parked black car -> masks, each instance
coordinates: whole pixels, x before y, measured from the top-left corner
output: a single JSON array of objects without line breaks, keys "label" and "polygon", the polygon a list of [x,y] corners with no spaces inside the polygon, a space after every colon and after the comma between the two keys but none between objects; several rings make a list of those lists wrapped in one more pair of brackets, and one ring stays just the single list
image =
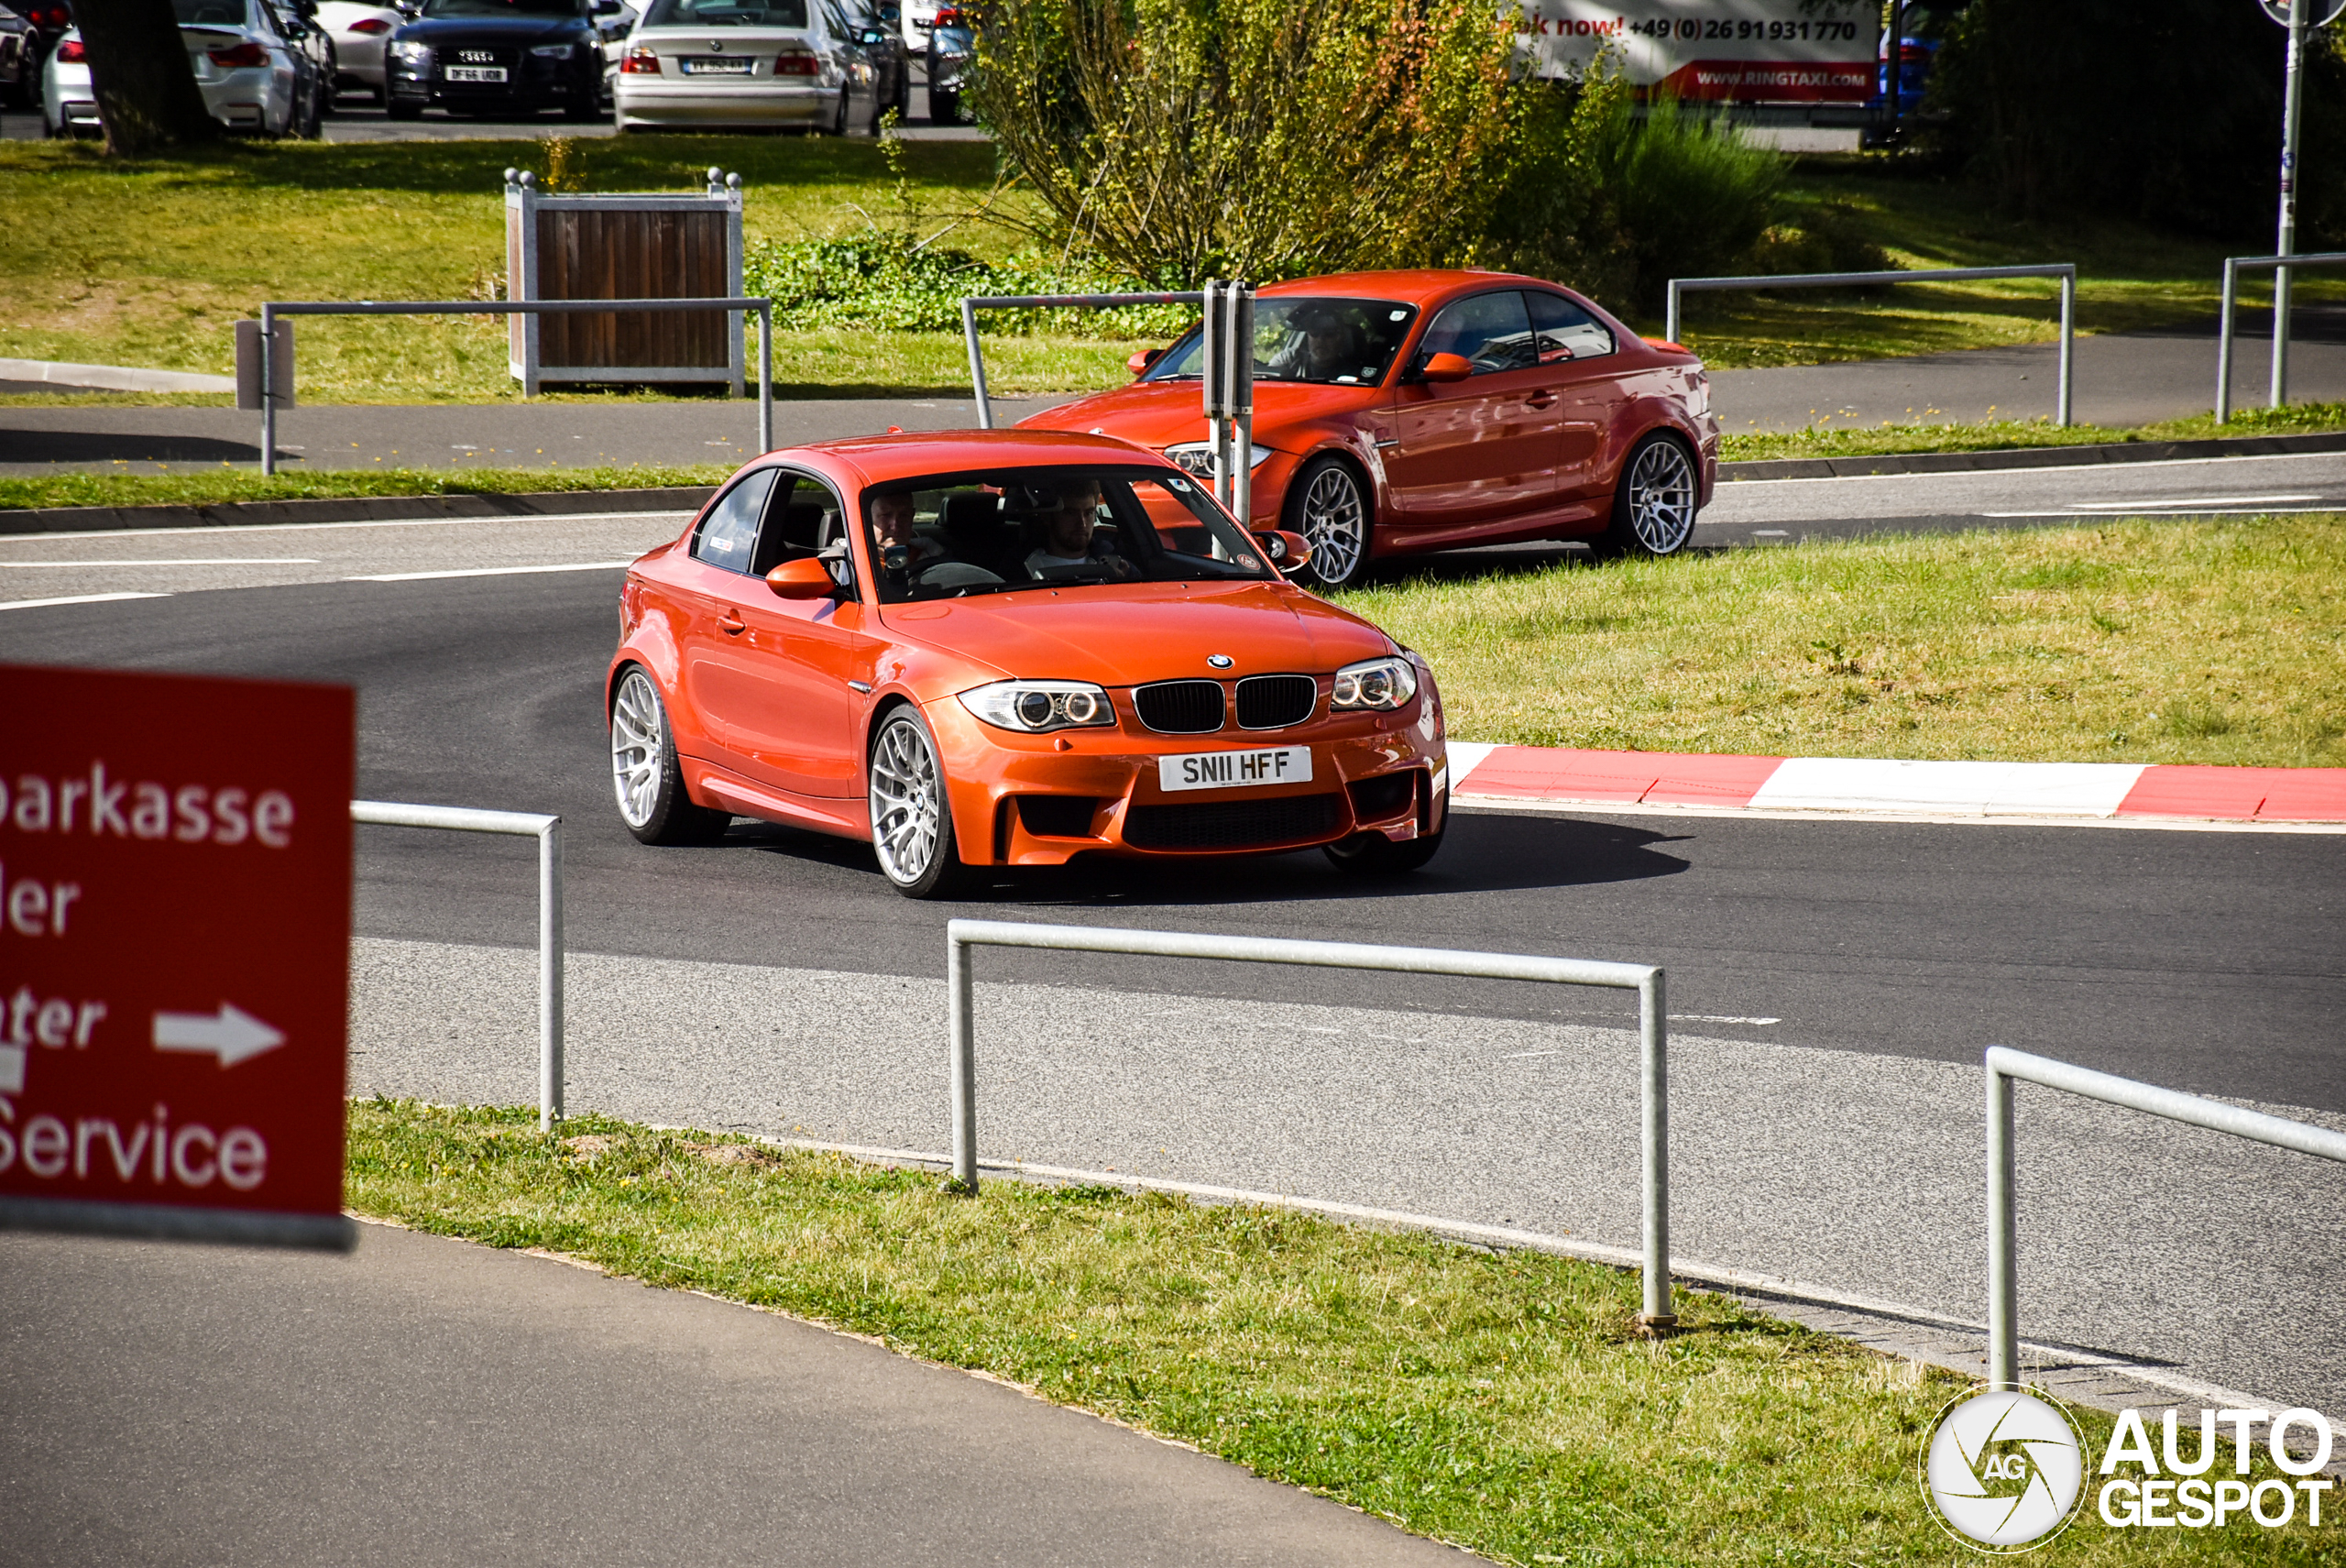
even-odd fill
[{"label": "parked black car", "polygon": [[333,39],[318,17],[318,0],[276,0],[270,8],[281,35],[306,66],[303,89],[309,105],[301,117],[310,128],[296,135],[317,136],[317,121],[334,113],[334,84],[339,71]]},{"label": "parked black car", "polygon": [[14,11],[0,5],[0,104],[14,110],[30,109],[38,89],[38,69],[32,50],[33,34],[30,25]]},{"label": "parked black car", "polygon": [[422,0],[410,13],[415,18],[392,32],[387,55],[387,111],[391,119],[417,119],[430,104],[461,115],[527,115],[556,107],[576,121],[595,119],[601,114],[603,60],[588,0]]},{"label": "parked black car", "polygon": [[22,104],[28,107],[39,96],[42,70],[60,39],[74,26],[70,0],[25,0],[7,8],[26,25],[20,47],[23,54]]},{"label": "parked black car", "polygon": [[975,60],[974,25],[966,8],[948,3],[939,7],[928,38],[926,63],[930,123],[937,125],[953,125],[962,123],[961,98]]}]

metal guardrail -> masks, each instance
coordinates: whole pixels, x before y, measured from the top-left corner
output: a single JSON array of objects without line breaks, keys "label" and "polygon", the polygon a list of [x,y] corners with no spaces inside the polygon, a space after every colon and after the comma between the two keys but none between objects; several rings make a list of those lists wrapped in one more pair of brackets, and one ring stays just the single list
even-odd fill
[{"label": "metal guardrail", "polygon": [[535,837],[539,843],[540,1131],[550,1133],[564,1116],[565,1030],[562,863],[559,816],[374,801],[353,801],[351,807],[354,823]]},{"label": "metal guardrail", "polygon": [[2216,423],[2228,423],[2231,411],[2231,384],[2235,343],[2235,299],[2241,269],[2274,269],[2276,273],[2273,345],[2269,389],[2271,408],[2286,406],[2289,308],[2288,274],[2297,268],[2346,265],[2346,251],[2286,256],[2237,257],[2225,258],[2221,286],[2218,378],[2214,411]]},{"label": "metal guardrail", "polygon": [[1347,943],[955,919],[947,926],[953,1180],[964,1190],[975,1191],[978,1180],[972,968],[969,949],[981,946],[1231,960],[1549,982],[1636,991],[1639,999],[1643,1234],[1641,1322],[1657,1330],[1675,1324],[1668,1257],[1667,1023],[1664,971],[1660,967],[1536,956]]},{"label": "metal guardrail", "polygon": [[[361,315],[366,316],[484,314],[608,313],[618,312],[756,311],[761,320],[758,383],[760,453],[773,450],[772,299],[738,297],[692,299],[485,302],[264,302],[258,337],[260,405],[262,416],[262,474],[276,473],[277,375],[273,356],[278,338],[276,325],[279,316]],[[286,378],[290,399],[291,375]]]},{"label": "metal guardrail", "polygon": [[1760,290],[1975,280],[2013,278],[2047,277],[2059,279],[2061,334],[2059,346],[2056,424],[2065,428],[2072,423],[2072,386],[2076,270],[2075,264],[2035,264],[2001,267],[1764,276],[1671,279],[1668,286],[1664,337],[1674,343],[1680,340],[1683,291]]},{"label": "metal guardrail", "polygon": [[1207,280],[1200,291],[1188,291],[964,297],[960,310],[980,429],[992,430],[993,423],[976,321],[977,311],[994,309],[1114,308],[1155,304],[1199,305],[1204,313],[1203,412],[1211,444],[1214,496],[1244,527],[1251,528],[1253,353],[1232,353],[1230,345],[1252,342],[1255,291],[1250,283]]},{"label": "metal guardrail", "polygon": [[1985,1054],[1990,1266],[1990,1385],[1998,1388],[2018,1388],[2016,1181],[2013,1083],[2022,1080],[2210,1130],[2346,1163],[2346,1135],[2001,1047],[1990,1047]]}]

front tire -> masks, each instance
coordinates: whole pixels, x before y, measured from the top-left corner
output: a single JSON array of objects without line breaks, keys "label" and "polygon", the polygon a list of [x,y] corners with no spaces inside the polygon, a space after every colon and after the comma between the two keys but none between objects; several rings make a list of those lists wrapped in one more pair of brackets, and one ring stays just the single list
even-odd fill
[{"label": "front tire", "polygon": [[1440,850],[1446,828],[1442,829],[1398,844],[1376,831],[1365,831],[1323,848],[1323,853],[1339,871],[1354,875],[1373,875],[1413,872],[1426,866]]},{"label": "front tire", "polygon": [[960,123],[960,104],[959,92],[955,90],[942,90],[931,88],[928,94],[930,124],[940,126],[953,126]]},{"label": "front tire", "polygon": [[850,112],[850,101],[849,90],[842,88],[838,108],[828,133],[835,137],[844,137],[848,132]]},{"label": "front tire", "polygon": [[388,97],[387,92],[386,115],[389,120],[398,122],[409,122],[422,120],[425,107],[421,104],[405,103]]},{"label": "front tire", "polygon": [[651,677],[639,666],[630,666],[621,680],[610,713],[610,740],[615,793],[622,819],[640,842],[665,846],[711,843],[721,838],[730,822],[730,814],[695,805],[685,790],[664,706]]},{"label": "front tire", "polygon": [[1679,553],[1692,538],[1696,518],[1700,482],[1693,457],[1682,442],[1673,435],[1653,431],[1639,441],[1624,462],[1615,495],[1610,525],[1595,544],[1601,554],[1664,557]]},{"label": "front tire", "polygon": [[875,854],[883,874],[899,894],[919,900],[948,896],[966,880],[967,872],[957,853],[945,777],[932,736],[915,709],[900,707],[882,723],[873,740],[867,768],[869,808]]},{"label": "front tire", "polygon": [[1371,557],[1373,507],[1362,480],[1349,465],[1333,455],[1322,455],[1309,462],[1290,485],[1283,521],[1287,530],[1303,535],[1311,548],[1308,565],[1295,576],[1303,584],[1331,588],[1357,587],[1367,576]]}]

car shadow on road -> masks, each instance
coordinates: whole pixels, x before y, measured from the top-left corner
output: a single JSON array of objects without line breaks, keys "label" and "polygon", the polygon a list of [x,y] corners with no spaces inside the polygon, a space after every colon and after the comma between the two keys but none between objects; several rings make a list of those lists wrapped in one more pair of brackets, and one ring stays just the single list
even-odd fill
[{"label": "car shadow on road", "polygon": [[1087,858],[1062,868],[1025,871],[989,882],[968,901],[1031,908],[1139,908],[1409,898],[1602,884],[1679,874],[1690,862],[1658,847],[1681,837],[1629,826],[1562,817],[1475,814],[1456,815],[1441,852],[1421,871],[1357,875],[1338,871],[1317,850],[1276,856],[1169,861]]},{"label": "car shadow on road", "polygon": [[[1271,855],[1169,861],[1082,857],[1063,867],[990,869],[957,904],[1016,908],[1146,908],[1432,896],[1604,884],[1679,874],[1690,862],[1660,848],[1685,838],[1632,826],[1562,817],[1474,813],[1454,815],[1445,843],[1431,863],[1420,871],[1359,874],[1338,872],[1318,850]],[[878,891],[880,874],[869,844],[745,819],[735,822],[723,845],[726,850],[748,850],[871,876]]]},{"label": "car shadow on road", "polygon": [[81,433],[0,427],[0,464],[19,465],[110,462],[202,463],[258,461],[260,454],[258,443],[201,436],[129,432]]}]

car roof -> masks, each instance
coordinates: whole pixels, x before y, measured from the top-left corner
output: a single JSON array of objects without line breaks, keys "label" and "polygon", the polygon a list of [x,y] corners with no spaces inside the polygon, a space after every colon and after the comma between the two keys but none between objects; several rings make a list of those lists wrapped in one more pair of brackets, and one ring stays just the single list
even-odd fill
[{"label": "car roof", "polygon": [[809,457],[827,457],[850,466],[868,484],[1006,465],[1024,466],[1113,465],[1157,467],[1181,472],[1156,453],[1114,437],[1036,430],[1008,429],[894,433],[827,441],[780,450],[769,455],[773,460],[786,463]]},{"label": "car roof", "polygon": [[1477,269],[1429,269],[1343,272],[1266,285],[1257,290],[1257,298],[1299,295],[1348,294],[1423,305],[1475,288],[1512,285],[1560,290],[1562,286],[1524,275]]}]

